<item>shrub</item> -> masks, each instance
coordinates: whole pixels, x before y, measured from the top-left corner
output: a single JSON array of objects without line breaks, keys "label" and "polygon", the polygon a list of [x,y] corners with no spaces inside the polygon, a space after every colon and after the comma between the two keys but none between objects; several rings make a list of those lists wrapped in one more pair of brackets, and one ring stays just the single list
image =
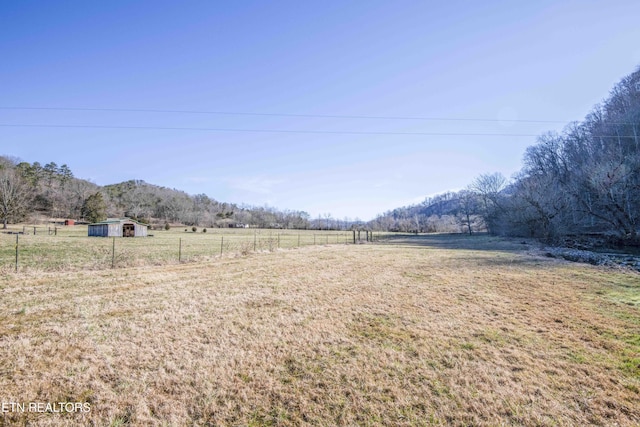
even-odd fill
[{"label": "shrub", "polygon": [[164,226],[165,231],[166,230],[169,230],[170,228],[170,226],[168,222],[166,222]]},{"label": "shrub", "polygon": [[192,228],[192,232],[196,232],[197,231],[197,227],[193,226]]},{"label": "shrub", "polygon": [[207,229],[205,228],[201,231],[204,233],[208,232],[207,231]]}]

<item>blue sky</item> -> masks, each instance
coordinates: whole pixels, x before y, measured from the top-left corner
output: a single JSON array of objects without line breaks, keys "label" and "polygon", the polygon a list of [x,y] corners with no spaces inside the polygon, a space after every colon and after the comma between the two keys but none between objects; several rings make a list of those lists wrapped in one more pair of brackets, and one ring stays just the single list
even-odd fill
[{"label": "blue sky", "polygon": [[[30,161],[66,163],[76,175],[101,185],[136,179],[195,193],[205,193],[216,200],[307,211],[315,218],[320,214],[365,219],[392,208],[421,201],[427,195],[466,187],[478,174],[500,172],[508,177],[519,170],[525,148],[536,141],[535,134],[563,128],[563,123],[582,119],[594,105],[604,99],[617,81],[640,65],[640,1],[447,1],[333,1],[311,2],[289,1],[156,1],[26,1],[0,2],[0,153]],[[406,118],[437,118],[465,120],[410,120]],[[170,110],[175,112],[126,111],[122,110]]]}]

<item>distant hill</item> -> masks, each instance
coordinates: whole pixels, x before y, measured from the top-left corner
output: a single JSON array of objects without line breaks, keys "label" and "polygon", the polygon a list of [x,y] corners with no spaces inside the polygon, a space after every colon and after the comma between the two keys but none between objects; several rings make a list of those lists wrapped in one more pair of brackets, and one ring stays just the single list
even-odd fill
[{"label": "distant hill", "polygon": [[491,233],[512,236],[534,237],[553,243],[580,242],[584,245],[623,246],[640,246],[640,67],[615,85],[607,98],[593,108],[582,122],[569,123],[562,132],[549,132],[539,136],[536,144],[527,148],[524,154],[524,164],[520,172],[509,182],[498,174],[482,175],[469,185],[468,189],[457,193],[447,193],[425,200],[422,204],[398,208],[383,214],[371,222],[371,226],[386,230],[409,231],[471,231],[475,228],[485,228]]},{"label": "distant hill", "polygon": [[[6,156],[0,156],[0,182],[7,182],[14,191],[12,196],[3,196],[4,209],[0,209],[0,218],[9,222],[18,222],[36,218],[70,218],[80,220],[88,220],[87,202],[94,202],[99,199],[104,211],[98,216],[121,217],[127,216],[150,224],[163,225],[167,223],[174,223],[207,227],[225,227],[243,225],[277,228],[309,228],[316,225],[305,211],[281,211],[275,208],[257,207],[220,202],[204,194],[190,195],[183,191],[150,184],[142,180],[133,180],[101,187],[89,181],[75,177],[67,164],[59,166],[53,162],[42,165],[38,162],[30,163]],[[91,209],[98,209],[94,203]]]},{"label": "distant hill", "polygon": [[480,200],[479,196],[469,191],[462,191],[458,192],[446,192],[426,199],[419,204],[397,208],[380,215],[368,223],[369,227],[380,230],[406,232],[465,232],[463,233],[485,231],[486,229],[478,211]]}]

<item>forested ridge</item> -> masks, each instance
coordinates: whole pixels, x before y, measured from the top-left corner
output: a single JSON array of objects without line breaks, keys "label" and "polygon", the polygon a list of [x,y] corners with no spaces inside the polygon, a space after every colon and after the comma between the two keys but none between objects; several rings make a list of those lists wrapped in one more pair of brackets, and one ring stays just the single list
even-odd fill
[{"label": "forested ridge", "polygon": [[270,207],[256,207],[220,202],[204,194],[190,195],[182,191],[150,184],[140,180],[132,180],[102,187],[88,181],[75,177],[69,167],[64,164],[60,166],[53,162],[42,165],[38,162],[30,163],[4,156],[0,156],[0,216],[4,224],[25,221],[44,221],[54,218],[67,218],[90,222],[100,221],[109,217],[129,217],[153,225],[178,224],[208,227],[224,227],[248,224],[259,227],[272,228],[307,228],[317,225],[306,212],[281,210]]},{"label": "forested ridge", "polygon": [[640,68],[621,80],[602,103],[595,106],[582,122],[569,123],[561,133],[550,132],[540,136],[535,144],[525,151],[522,170],[509,181],[499,174],[486,174],[479,177],[463,191],[446,193],[426,200],[420,204],[396,209],[379,216],[370,224],[377,228],[402,231],[450,231],[469,232],[487,230],[494,234],[535,237],[551,242],[572,239],[592,238],[611,243],[639,245],[640,239]]}]

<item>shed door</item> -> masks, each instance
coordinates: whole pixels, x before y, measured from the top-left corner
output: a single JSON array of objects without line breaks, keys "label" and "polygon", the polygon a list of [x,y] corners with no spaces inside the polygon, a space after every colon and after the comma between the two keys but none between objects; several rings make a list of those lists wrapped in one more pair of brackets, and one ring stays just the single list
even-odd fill
[{"label": "shed door", "polygon": [[135,237],[135,225],[133,224],[125,224],[127,223],[123,224],[123,237]]}]

